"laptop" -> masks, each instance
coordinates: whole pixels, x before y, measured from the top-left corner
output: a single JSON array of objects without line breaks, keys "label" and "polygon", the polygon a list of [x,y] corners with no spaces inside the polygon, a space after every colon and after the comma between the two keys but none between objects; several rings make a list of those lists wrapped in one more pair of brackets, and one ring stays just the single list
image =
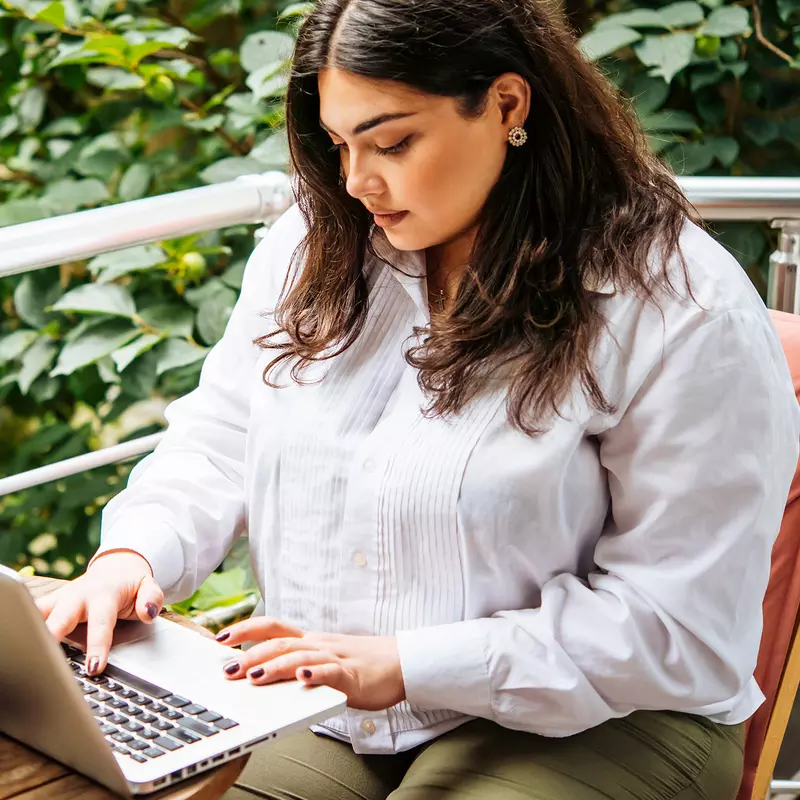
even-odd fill
[{"label": "laptop", "polygon": [[228,681],[222,675],[223,665],[231,660],[231,649],[160,617],[151,624],[121,621],[117,625],[107,668],[99,677],[85,674],[85,626],[81,626],[60,645],[53,638],[31,596],[17,573],[0,566],[0,732],[44,753],[123,796],[147,794],[233,759],[275,738],[295,732],[340,713],[346,706],[346,695],[327,687],[307,687],[295,680],[257,687],[246,680]]}]

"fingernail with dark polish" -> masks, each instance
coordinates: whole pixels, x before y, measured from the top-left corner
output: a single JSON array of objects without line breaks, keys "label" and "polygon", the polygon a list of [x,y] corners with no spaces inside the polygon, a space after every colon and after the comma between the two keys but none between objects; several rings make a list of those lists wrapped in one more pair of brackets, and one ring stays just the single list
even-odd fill
[{"label": "fingernail with dark polish", "polygon": [[87,673],[90,675],[94,675],[98,672],[100,661],[99,657],[91,657],[88,664],[87,669]]},{"label": "fingernail with dark polish", "polygon": [[250,672],[250,677],[254,679],[258,679],[264,676],[265,672],[264,669],[259,667],[255,669]]},{"label": "fingernail with dark polish", "polygon": [[236,662],[232,662],[225,666],[224,670],[226,674],[231,675],[235,674],[240,669],[240,665]]},{"label": "fingernail with dark polish", "polygon": [[230,632],[226,631],[225,632],[221,632],[217,634],[215,638],[217,642],[223,642],[227,640],[230,636]]},{"label": "fingernail with dark polish", "polygon": [[145,608],[148,615],[153,620],[158,614],[158,610],[157,606],[153,603],[147,603]]},{"label": "fingernail with dark polish", "polygon": [[308,669],[304,669],[302,672],[303,677],[309,680],[312,676],[312,672]]}]

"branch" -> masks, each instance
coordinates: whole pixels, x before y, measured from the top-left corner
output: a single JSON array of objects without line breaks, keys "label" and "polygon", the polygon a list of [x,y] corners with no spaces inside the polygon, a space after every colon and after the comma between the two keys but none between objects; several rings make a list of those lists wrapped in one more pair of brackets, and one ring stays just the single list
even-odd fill
[{"label": "branch", "polygon": [[794,59],[787,53],[778,47],[764,36],[762,24],[761,12],[759,4],[759,0],[753,0],[752,7],[756,39],[764,46],[776,55],[791,65],[794,66]]},{"label": "branch", "polygon": [[[243,145],[238,142],[219,125],[213,132],[222,138],[234,154],[238,156],[242,156],[247,155],[248,151]],[[180,98],[181,104],[188,109],[202,117],[205,116],[203,109],[187,98]]]}]

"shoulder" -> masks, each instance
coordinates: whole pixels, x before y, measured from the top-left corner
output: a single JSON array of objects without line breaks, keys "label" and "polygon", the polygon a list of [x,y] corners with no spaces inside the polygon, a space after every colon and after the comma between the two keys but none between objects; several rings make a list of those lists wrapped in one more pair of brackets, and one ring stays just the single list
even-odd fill
[{"label": "shoulder", "polygon": [[277,300],[287,277],[297,269],[302,255],[299,248],[305,237],[307,228],[299,207],[296,203],[291,207],[274,222],[261,242],[256,246],[247,263],[242,285],[242,295],[257,298],[260,305],[264,305],[266,300],[274,304]]}]

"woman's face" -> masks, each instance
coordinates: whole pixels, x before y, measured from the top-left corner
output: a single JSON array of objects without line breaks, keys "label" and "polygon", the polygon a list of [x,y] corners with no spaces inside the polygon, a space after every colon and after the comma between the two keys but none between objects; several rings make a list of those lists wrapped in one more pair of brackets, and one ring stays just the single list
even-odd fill
[{"label": "woman's face", "polygon": [[[339,149],[348,194],[361,201],[384,230],[391,244],[401,250],[422,250],[455,240],[473,228],[480,211],[503,166],[506,155],[508,130],[527,118],[527,105],[518,98],[509,100],[502,85],[491,90],[485,113],[476,119],[463,119],[453,98],[422,94],[401,83],[369,80],[332,67],[319,74],[320,123],[329,134],[333,146]],[[515,76],[508,76],[525,102],[526,83]]]}]

